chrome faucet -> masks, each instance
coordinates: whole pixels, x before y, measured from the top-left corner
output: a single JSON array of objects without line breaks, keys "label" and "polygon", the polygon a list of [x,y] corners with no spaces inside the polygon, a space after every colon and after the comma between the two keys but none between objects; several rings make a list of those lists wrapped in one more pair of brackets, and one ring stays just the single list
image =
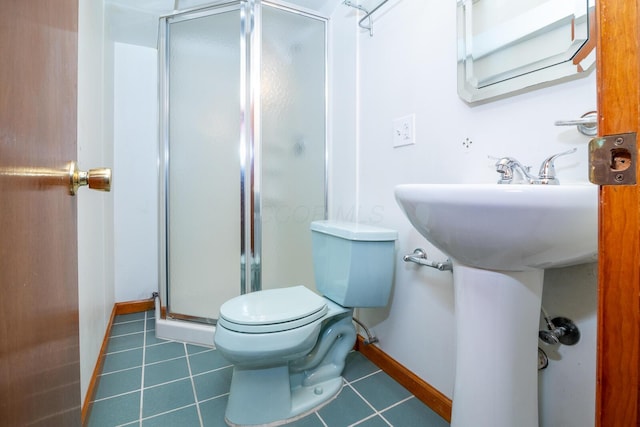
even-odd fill
[{"label": "chrome faucet", "polygon": [[530,167],[524,166],[517,160],[511,157],[505,157],[498,159],[495,165],[497,172],[501,174],[501,178],[498,180],[498,184],[509,184],[513,182],[514,178],[514,171],[517,171],[528,184],[538,184],[555,185],[559,184],[559,180],[555,175],[555,168],[554,163],[556,158],[560,156],[571,154],[577,151],[577,147],[565,152],[554,154],[543,161],[537,176],[530,174]]}]

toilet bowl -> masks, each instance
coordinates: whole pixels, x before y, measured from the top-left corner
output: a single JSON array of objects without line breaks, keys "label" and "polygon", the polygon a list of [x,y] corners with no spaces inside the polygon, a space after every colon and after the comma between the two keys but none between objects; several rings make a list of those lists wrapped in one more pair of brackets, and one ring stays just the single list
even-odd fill
[{"label": "toilet bowl", "polygon": [[327,221],[319,221],[311,223],[315,282],[320,296],[303,285],[253,292],[233,298],[222,305],[214,339],[216,348],[234,365],[231,387],[225,414],[226,422],[232,426],[271,426],[280,425],[305,415],[330,401],[341,390],[343,381],[341,376],[347,355],[355,343],[356,333],[352,320],[354,307],[379,307],[387,305],[393,278],[396,231],[358,224]]}]

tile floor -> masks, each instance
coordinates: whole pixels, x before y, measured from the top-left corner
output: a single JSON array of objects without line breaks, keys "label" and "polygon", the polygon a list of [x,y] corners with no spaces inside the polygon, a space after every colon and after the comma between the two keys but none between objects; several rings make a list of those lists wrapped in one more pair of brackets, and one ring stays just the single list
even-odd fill
[{"label": "tile floor", "polygon": [[[159,340],[155,337],[153,311],[116,316],[108,344],[107,353],[87,426],[178,426],[182,427],[199,426],[225,427],[224,414],[232,371],[232,367],[215,349],[172,341]],[[287,425],[294,427],[332,427],[353,426],[374,427],[385,426],[408,427],[449,427],[448,423],[441,418],[358,352],[351,352],[344,372],[345,384],[337,397],[324,407],[302,419]]]}]

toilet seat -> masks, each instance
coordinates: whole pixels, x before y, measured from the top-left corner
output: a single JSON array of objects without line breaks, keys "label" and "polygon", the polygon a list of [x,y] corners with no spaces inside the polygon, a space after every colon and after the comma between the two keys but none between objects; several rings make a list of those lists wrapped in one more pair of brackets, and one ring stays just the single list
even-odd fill
[{"label": "toilet seat", "polygon": [[267,290],[254,292],[238,296],[224,303],[220,309],[220,316],[217,324],[232,331],[243,333],[273,333],[298,328],[309,324],[325,316],[328,310],[326,300],[303,286]]}]

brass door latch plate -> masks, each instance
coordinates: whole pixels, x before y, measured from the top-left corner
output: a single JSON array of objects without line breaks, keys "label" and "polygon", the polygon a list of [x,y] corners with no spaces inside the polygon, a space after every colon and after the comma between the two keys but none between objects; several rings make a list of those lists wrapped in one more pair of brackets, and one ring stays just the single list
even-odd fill
[{"label": "brass door latch plate", "polygon": [[637,158],[636,133],[624,133],[626,134],[609,135],[592,139],[589,144],[589,161],[590,165],[589,178],[592,183],[599,185],[632,185],[636,184],[636,164]]}]

